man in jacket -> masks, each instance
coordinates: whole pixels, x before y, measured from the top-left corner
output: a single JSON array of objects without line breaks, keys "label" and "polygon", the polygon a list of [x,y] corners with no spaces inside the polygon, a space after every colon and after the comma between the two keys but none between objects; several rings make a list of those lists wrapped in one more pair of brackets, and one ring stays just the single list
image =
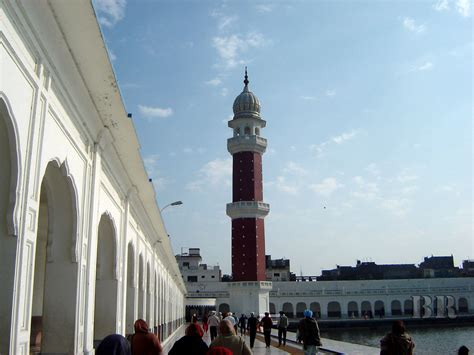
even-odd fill
[{"label": "man in jacket", "polygon": [[280,314],[280,318],[278,322],[278,337],[279,345],[280,347],[283,341],[283,345],[286,345],[286,339],[288,323],[288,319],[286,315],[285,315],[283,311],[280,311],[279,314]]},{"label": "man in jacket", "polygon": [[315,319],[312,318],[313,312],[310,310],[304,310],[304,318],[299,322],[298,331],[299,335],[298,340],[303,342],[304,354],[307,355],[315,355],[318,351],[318,347],[322,345],[320,339],[320,334],[318,325]]},{"label": "man in jacket", "polygon": [[265,316],[262,319],[261,323],[263,327],[264,337],[265,338],[266,348],[270,348],[270,346],[271,340],[270,340],[272,325],[273,327],[273,322],[268,312],[265,312]]},{"label": "man in jacket", "polygon": [[252,312],[247,322],[247,328],[249,332],[250,340],[250,347],[253,348],[256,336],[257,329],[259,325],[258,323],[258,319],[255,316],[254,312]]}]

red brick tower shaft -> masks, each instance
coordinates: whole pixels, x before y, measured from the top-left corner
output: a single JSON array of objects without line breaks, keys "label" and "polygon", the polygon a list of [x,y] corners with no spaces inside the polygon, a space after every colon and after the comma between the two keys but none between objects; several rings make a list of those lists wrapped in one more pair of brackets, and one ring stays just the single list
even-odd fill
[{"label": "red brick tower shaft", "polygon": [[262,165],[262,157],[267,145],[266,139],[260,137],[260,131],[267,124],[260,116],[260,104],[256,96],[248,90],[248,78],[246,73],[244,82],[245,86],[243,92],[235,99],[233,107],[234,117],[227,125],[234,130],[234,136],[228,140],[228,150],[233,156],[233,202],[227,205],[227,213],[232,219],[232,273],[234,281],[265,281],[265,241],[264,218],[269,213],[269,205],[263,202]]}]

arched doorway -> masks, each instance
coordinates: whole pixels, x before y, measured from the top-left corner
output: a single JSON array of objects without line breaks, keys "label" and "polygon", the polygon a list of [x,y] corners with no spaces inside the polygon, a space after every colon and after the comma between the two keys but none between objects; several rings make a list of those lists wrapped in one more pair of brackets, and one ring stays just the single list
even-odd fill
[{"label": "arched doorway", "polygon": [[397,300],[393,300],[391,303],[391,315],[393,316],[397,316],[402,315],[401,302]]},{"label": "arched doorway", "polygon": [[409,299],[404,301],[404,315],[413,315],[413,300],[411,299]]},{"label": "arched doorway", "polygon": [[140,254],[139,257],[139,263],[138,284],[138,318],[145,319],[144,304],[144,262],[142,254]]},{"label": "arched doorway", "polygon": [[116,256],[117,252],[116,243],[116,231],[112,220],[107,214],[103,214],[100,220],[98,230],[97,257],[96,266],[95,308],[94,319],[94,343],[98,344],[106,335],[117,333],[116,319],[117,317],[117,303],[118,281],[116,277]]},{"label": "arched doorway", "polygon": [[379,300],[377,300],[374,305],[374,312],[375,316],[379,317],[381,318],[385,316],[385,307],[383,301]]},{"label": "arched doorway", "polygon": [[274,303],[270,302],[269,305],[269,310],[270,314],[276,314],[276,308]]},{"label": "arched doorway", "polygon": [[285,304],[284,302],[282,309],[285,314],[289,318],[293,318],[294,316],[293,305],[291,303],[287,302]]},{"label": "arched doorway", "polygon": [[135,294],[136,286],[134,281],[135,269],[135,255],[133,246],[130,241],[127,248],[127,278],[126,276],[127,283],[126,316],[126,334],[130,334],[134,332],[134,327],[135,317],[134,313],[135,299]]},{"label": "arched doorway", "polygon": [[313,313],[313,317],[316,318],[320,318],[321,314],[321,308],[319,302],[312,302],[310,305],[310,309]]},{"label": "arched doorway", "polygon": [[67,175],[65,165],[59,167],[56,161],[48,163],[41,186],[36,247],[32,313],[31,348],[44,353],[73,353],[76,318],[76,304],[78,264],[74,256],[76,227],[76,204],[72,184]]},{"label": "arched doorway", "polygon": [[359,317],[358,306],[357,302],[353,301],[352,301],[348,303],[348,317],[351,318],[357,318]]},{"label": "arched doorway", "polygon": [[0,353],[9,354],[11,319],[12,321],[12,309],[17,240],[14,222],[14,208],[16,201],[17,180],[19,175],[18,170],[18,157],[16,153],[17,145],[12,123],[12,119],[5,101],[0,97],[0,202],[0,299]]},{"label": "arched doorway", "polygon": [[468,302],[466,298],[462,297],[458,299],[458,312],[461,313],[468,313]]},{"label": "arched doorway", "polygon": [[297,318],[301,318],[304,317],[304,312],[307,308],[306,303],[302,302],[298,302],[296,308],[296,316]]},{"label": "arched doorway", "polygon": [[328,303],[328,318],[341,318],[341,308],[339,302],[333,301]]},{"label": "arched doorway", "polygon": [[372,318],[372,316],[373,316],[371,303],[368,301],[363,301],[361,304],[361,313],[362,317],[367,318]]},{"label": "arched doorway", "polygon": [[149,327],[150,328],[154,327],[153,326],[152,321],[153,323],[152,316],[152,292],[151,283],[152,277],[151,273],[150,264],[148,261],[147,265],[146,292],[146,312],[147,316],[146,320]]}]

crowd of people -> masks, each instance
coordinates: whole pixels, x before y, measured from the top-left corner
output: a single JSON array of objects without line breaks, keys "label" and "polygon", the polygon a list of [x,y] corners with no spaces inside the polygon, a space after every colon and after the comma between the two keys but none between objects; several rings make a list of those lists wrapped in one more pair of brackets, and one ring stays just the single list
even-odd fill
[{"label": "crowd of people", "polygon": [[[213,311],[208,315],[203,316],[201,326],[196,315],[192,316],[191,323],[186,327],[185,335],[174,343],[168,354],[173,355],[185,354],[190,355],[251,355],[257,332],[263,332],[266,348],[270,347],[272,329],[274,325],[272,318],[267,311],[261,319],[252,312],[248,318],[244,313],[238,318],[229,311],[223,314]],[[126,338],[118,334],[112,334],[103,339],[95,351],[96,355],[160,355],[164,353],[158,337],[149,331],[147,323],[140,318],[134,325],[135,332]],[[391,331],[380,340],[380,355],[410,355],[414,353],[415,343],[407,332],[403,321],[399,320],[393,322]],[[296,341],[302,344],[305,355],[313,355],[318,353],[318,348],[322,346],[318,324],[311,310],[305,310],[303,319],[299,321],[296,334]],[[287,316],[281,311],[276,326],[278,330],[278,347],[286,345],[286,337],[289,324]],[[458,355],[469,355],[469,348],[461,346],[458,351]],[[202,339],[205,333],[209,333],[210,341],[209,345]],[[250,339],[249,346],[245,340],[246,333]]]}]

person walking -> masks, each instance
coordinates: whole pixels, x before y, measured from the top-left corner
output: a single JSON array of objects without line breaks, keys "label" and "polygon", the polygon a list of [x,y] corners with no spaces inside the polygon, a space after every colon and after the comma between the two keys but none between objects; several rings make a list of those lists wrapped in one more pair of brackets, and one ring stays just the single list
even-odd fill
[{"label": "person walking", "polygon": [[171,355],[179,355],[183,354],[192,355],[206,355],[208,348],[207,344],[202,340],[203,332],[199,325],[196,323],[192,323],[185,329],[185,335],[175,342],[168,354]]},{"label": "person walking", "polygon": [[220,322],[218,316],[216,315],[216,311],[212,311],[211,314],[212,315],[208,318],[209,330],[210,330],[211,342],[213,341],[216,336],[217,338],[217,331],[219,323]]},{"label": "person walking", "polygon": [[239,324],[241,336],[243,336],[245,335],[247,320],[247,316],[246,318],[245,314],[241,314],[241,317],[239,319]]},{"label": "person walking", "polygon": [[273,322],[270,316],[269,312],[265,312],[265,316],[262,319],[261,323],[263,327],[264,336],[266,345],[266,348],[270,348],[271,340],[271,330],[273,326]]},{"label": "person walking", "polygon": [[385,336],[380,340],[381,355],[412,355],[415,344],[410,336],[406,333],[406,329],[404,324],[402,320],[397,320],[392,323],[392,331]]},{"label": "person walking", "polygon": [[313,317],[313,312],[308,309],[304,311],[304,318],[300,320],[298,327],[298,341],[303,342],[304,355],[312,355],[317,354],[319,345],[321,346],[320,334],[318,325],[316,321]]},{"label": "person walking", "polygon": [[279,314],[280,314],[280,318],[278,322],[278,339],[279,345],[277,346],[281,346],[282,342],[285,347],[286,343],[286,339],[288,324],[288,319],[286,315],[285,315],[283,311],[280,311]]},{"label": "person walking", "polygon": [[98,346],[94,354],[101,355],[131,355],[130,343],[128,342],[126,338],[121,335],[117,334],[111,334],[104,338]]},{"label": "person walking", "polygon": [[154,334],[149,332],[147,323],[142,319],[138,319],[134,325],[135,333],[131,337],[130,344],[131,342],[131,349],[132,355],[161,355],[163,351],[162,347],[158,338]]},{"label": "person walking", "polygon": [[235,355],[252,355],[252,352],[248,346],[245,342],[244,338],[235,334],[235,330],[230,320],[224,319],[219,324],[219,335],[214,339],[210,345],[210,349],[213,349],[215,347],[223,347],[231,351]]},{"label": "person walking", "polygon": [[202,327],[204,331],[204,333],[207,333],[208,331],[208,317],[207,313],[205,313],[202,319]]},{"label": "person walking", "polygon": [[250,348],[253,348],[254,346],[256,336],[258,325],[258,320],[255,316],[254,312],[251,312],[251,314],[247,321],[247,328],[249,332],[250,340]]}]

